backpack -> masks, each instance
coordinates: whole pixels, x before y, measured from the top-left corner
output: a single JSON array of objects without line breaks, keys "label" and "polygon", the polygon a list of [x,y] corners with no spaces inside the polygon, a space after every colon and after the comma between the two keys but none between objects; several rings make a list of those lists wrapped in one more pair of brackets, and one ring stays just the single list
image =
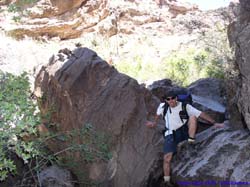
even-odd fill
[{"label": "backpack", "polygon": [[[180,118],[183,123],[184,123],[184,119],[187,119],[188,121],[189,117],[186,109],[186,105],[188,104],[192,105],[193,100],[192,99],[192,95],[189,93],[185,93],[187,94],[178,94],[177,97],[177,101],[181,102],[182,104],[182,109],[179,113]],[[165,101],[164,100],[165,104],[163,105],[164,109],[163,114],[163,118],[165,121],[165,116],[169,107],[168,103]],[[171,114],[171,109],[170,112]]]}]

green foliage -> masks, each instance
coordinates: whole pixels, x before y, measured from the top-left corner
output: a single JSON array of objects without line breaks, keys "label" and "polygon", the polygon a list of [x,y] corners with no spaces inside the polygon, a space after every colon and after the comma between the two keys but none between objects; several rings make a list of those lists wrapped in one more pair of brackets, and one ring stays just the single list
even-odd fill
[{"label": "green foliage", "polygon": [[20,22],[21,18],[20,16],[14,16],[13,15],[12,20],[16,22]]},{"label": "green foliage", "polygon": [[140,57],[135,57],[133,61],[133,62],[128,61],[124,61],[117,64],[115,64],[115,66],[118,70],[119,71],[128,75],[132,77],[138,77],[139,74],[142,68],[142,62]]},{"label": "green foliage", "polygon": [[[59,155],[62,153],[69,151],[75,154],[76,152],[80,154],[81,160],[88,162],[94,162],[100,160],[106,161],[110,160],[112,156],[110,151],[109,140],[108,136],[106,136],[106,134],[99,132],[90,124],[86,124],[80,129],[75,129],[71,131],[54,135],[53,138],[57,141],[63,142],[67,143],[67,147],[55,154],[55,155]],[[73,165],[73,163],[70,164]]]},{"label": "green foliage", "polygon": [[12,19],[16,22],[20,22],[22,17],[25,16],[25,15],[30,13],[30,12],[26,10],[27,6],[29,6],[33,4],[34,3],[38,2],[40,0],[20,0],[16,2],[9,5],[8,6],[8,12],[16,13],[19,15],[14,15]]},{"label": "green foliage", "polygon": [[223,64],[220,60],[220,59],[215,58],[212,53],[203,49],[202,50],[198,50],[188,49],[190,50],[183,52],[185,53],[176,53],[166,58],[162,66],[165,73],[165,77],[172,79],[180,85],[185,86],[201,78],[211,77],[223,79],[224,77],[224,73]]},{"label": "green foliage", "polygon": [[[72,156],[68,162],[71,168],[75,165],[76,169],[78,166],[77,161],[73,156],[75,153],[79,153],[80,159],[85,161],[88,163],[100,160],[106,161],[112,158],[112,156],[110,152],[109,139],[104,133],[98,132],[96,130],[92,125],[87,124],[81,129],[75,129],[71,131],[56,133],[50,132],[39,137],[37,135],[37,125],[40,124],[40,112],[36,112],[37,108],[36,104],[30,97],[30,92],[27,72],[17,76],[7,73],[0,72],[0,141],[0,181],[5,180],[9,174],[15,174],[17,169],[14,161],[11,155],[17,155],[26,164],[30,163],[35,160],[36,164],[31,168],[29,174],[38,171],[46,165],[56,163],[63,166],[65,160],[61,160],[61,156],[66,153]],[[59,150],[55,153],[49,153],[46,147],[47,143],[52,140],[65,143],[61,150]],[[51,122],[51,113],[56,112],[54,105],[43,118],[46,118],[49,126]],[[43,97],[40,102],[41,102],[47,98]]]},{"label": "green foliage", "polygon": [[232,72],[232,67],[230,66],[233,56],[228,42],[226,28],[223,27],[217,24],[214,29],[205,33],[198,40],[197,44],[195,46],[191,46],[187,48],[181,48],[177,51],[170,52],[160,63],[157,63],[152,61],[148,62],[147,55],[138,56],[132,60],[127,59],[124,61],[114,64],[114,65],[119,71],[128,75],[136,79],[140,82],[144,82],[150,80],[157,80],[165,78],[168,78],[174,81],[179,85],[186,86],[195,81],[201,78],[206,78],[210,77],[222,79],[226,78],[228,72]]},{"label": "green foliage", "polygon": [[[98,131],[90,124],[84,124],[82,128],[64,132],[55,133],[55,134],[51,133],[46,135],[46,137],[43,137],[43,142],[41,142],[41,146],[47,141],[52,141],[59,145],[63,145],[57,147],[58,149],[56,153],[50,154],[51,160],[48,162],[56,162],[57,165],[65,167],[75,171],[75,173],[78,177],[79,182],[84,184],[87,186],[97,186],[97,182],[90,179],[86,174],[88,171],[86,168],[80,167],[86,164],[102,161],[103,162],[108,162],[112,157],[110,143],[110,139],[105,133]],[[43,162],[44,162],[48,159],[44,157]]]},{"label": "green foliage", "polygon": [[11,12],[18,12],[22,10],[24,6],[25,7],[27,5],[29,5],[37,2],[40,0],[20,0],[16,2],[9,5],[8,7],[8,11]]},{"label": "green foliage", "polygon": [[3,180],[6,178],[8,173],[15,173],[16,168],[13,161],[9,157],[10,153],[16,153],[26,164],[30,159],[35,157],[37,152],[35,146],[34,148],[34,143],[23,141],[26,136],[36,135],[36,127],[40,121],[39,115],[35,113],[36,109],[36,106],[30,98],[30,92],[28,78],[26,73],[17,76],[7,73],[0,72],[0,114],[1,115],[0,124],[0,179]]},{"label": "green foliage", "polygon": [[158,64],[151,62],[143,61],[141,57],[134,58],[133,62],[126,61],[115,64],[115,66],[119,71],[128,75],[136,79],[140,82],[143,82],[149,80],[154,80],[159,79],[168,78],[174,81],[179,85],[186,86],[191,83],[201,78],[211,77],[223,79],[225,74],[224,61],[216,56],[208,50],[202,49],[195,50],[191,48],[187,49],[188,50],[178,52],[174,52],[164,58],[162,62]]},{"label": "green foliage", "polygon": [[8,11],[11,12],[17,12],[21,10],[20,7],[15,4],[10,4],[8,7]]}]

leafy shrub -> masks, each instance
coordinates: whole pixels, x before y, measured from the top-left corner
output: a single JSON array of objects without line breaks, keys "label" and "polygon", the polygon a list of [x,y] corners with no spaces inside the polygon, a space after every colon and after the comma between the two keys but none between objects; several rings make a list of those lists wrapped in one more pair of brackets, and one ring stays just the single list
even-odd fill
[{"label": "leafy shrub", "polygon": [[138,77],[138,75],[142,68],[142,63],[141,58],[137,56],[136,58],[135,56],[132,62],[127,60],[125,61],[120,62],[116,64],[115,65],[115,66],[118,70],[119,71],[128,75],[135,78],[136,77]]},{"label": "leafy shrub", "polygon": [[196,50],[192,48],[190,48],[183,51],[173,52],[163,59],[162,63],[158,63],[144,61],[142,57],[135,57],[132,62],[128,60],[120,62],[115,64],[115,66],[119,71],[132,77],[136,79],[140,82],[144,82],[150,80],[155,80],[159,79],[168,78],[174,81],[179,85],[186,86],[191,83],[201,78],[211,77],[215,78],[224,79],[226,62],[207,49],[204,48]]},{"label": "leafy shrub", "polygon": [[172,79],[180,85],[185,86],[201,78],[205,78],[210,77],[222,79],[224,78],[224,73],[223,62],[219,59],[215,57],[214,56],[211,52],[204,50],[205,49],[197,50],[190,49],[186,51],[173,54],[165,59],[163,64],[161,66],[165,73],[165,77]]},{"label": "leafy shrub", "polygon": [[[29,83],[27,73],[24,73],[18,76],[7,73],[0,72],[0,106],[1,104],[0,113],[0,181],[5,180],[9,174],[16,174],[17,170],[15,163],[11,155],[17,155],[26,165],[32,163],[32,167],[29,168],[29,172],[25,173],[32,175],[33,172],[38,172],[46,165],[56,164],[72,168],[74,164],[78,167],[77,163],[72,157],[66,166],[65,164],[65,158],[63,161],[61,156],[68,152],[69,154],[77,152],[81,154],[81,159],[88,163],[97,161],[98,160],[108,161],[112,156],[110,152],[109,139],[104,133],[97,132],[97,130],[90,124],[83,125],[83,128],[79,129],[73,129],[72,131],[53,133],[52,131],[39,136],[37,132],[37,127],[40,123],[41,114],[37,110],[37,105],[30,97],[31,93],[30,92]],[[63,142],[67,142],[68,147],[64,147],[56,153],[50,153],[46,147],[47,143],[52,140]],[[50,114],[41,117],[51,118]],[[78,142],[79,139],[82,139],[83,143]],[[38,184],[38,181],[33,182]],[[33,180],[39,180],[35,178]]]},{"label": "leafy shrub", "polygon": [[30,97],[30,92],[28,78],[26,73],[17,76],[7,73],[0,72],[0,118],[1,116],[0,123],[0,180],[3,180],[7,177],[8,173],[15,173],[16,167],[13,161],[9,158],[10,153],[15,153],[26,163],[32,158],[34,158],[38,153],[35,148],[33,142],[28,142],[24,140],[27,136],[36,135],[37,131],[36,128],[40,121],[39,115],[35,113],[36,109],[36,106]]},{"label": "leafy shrub", "polygon": [[210,77],[222,79],[226,78],[228,72],[232,72],[232,66],[230,66],[233,56],[232,51],[229,45],[226,29],[224,26],[217,24],[214,28],[204,33],[197,40],[195,44],[191,44],[189,47],[185,46],[181,46],[178,51],[173,51],[168,54],[163,59],[159,64],[153,61],[148,59],[146,54],[137,55],[137,58],[131,58],[133,59],[126,58],[125,62],[122,60],[114,65],[119,71],[128,75],[136,79],[140,82],[145,82],[151,80],[157,80],[161,79],[168,78],[174,81],[179,85],[186,86],[191,83],[201,78],[205,78]]},{"label": "leafy shrub", "polygon": [[12,20],[13,19],[16,22],[20,22],[22,17],[28,15],[30,11],[26,10],[28,6],[32,5],[32,4],[37,2],[40,0],[20,0],[18,1],[13,3],[9,5],[8,6],[8,12],[17,13],[18,15],[13,16]]}]

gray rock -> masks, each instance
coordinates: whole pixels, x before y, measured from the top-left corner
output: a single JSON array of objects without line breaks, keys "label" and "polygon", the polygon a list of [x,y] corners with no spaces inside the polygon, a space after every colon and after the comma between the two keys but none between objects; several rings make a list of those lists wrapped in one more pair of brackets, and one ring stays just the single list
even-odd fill
[{"label": "gray rock", "polygon": [[[250,169],[249,165],[250,163],[248,158],[250,153],[249,147],[250,145],[250,141],[249,132],[242,130],[238,130],[236,131],[228,127],[223,129],[217,129],[211,128],[197,135],[197,142],[195,145],[191,146],[185,143],[180,146],[179,147],[177,155],[174,160],[172,167],[173,167],[173,177],[176,183],[185,182],[200,182],[203,184],[199,186],[210,186],[204,183],[210,181],[217,183],[213,186],[219,186],[222,181],[242,182],[249,181]],[[196,186],[198,185],[192,184],[189,186]]]},{"label": "gray rock", "polygon": [[[226,116],[225,117],[226,111],[226,92],[225,85],[224,81],[218,79],[212,78],[205,78],[197,81],[188,86],[188,91],[192,94],[194,106],[202,111],[206,112],[218,122],[222,122],[225,120]],[[201,129],[207,129],[205,128],[207,127],[203,128]]]},{"label": "gray rock", "polygon": [[249,100],[250,92],[249,86],[250,88],[250,64],[248,63],[250,60],[250,49],[249,45],[250,35],[250,17],[249,6],[250,0],[240,0],[240,6],[238,10],[239,11],[235,11],[236,17],[236,21],[232,22],[229,28],[229,36],[231,45],[235,47],[235,51],[236,61],[235,60],[237,71],[238,69],[238,74],[234,78],[231,85],[235,85],[235,88],[230,87],[235,91],[231,95],[230,101],[232,106],[234,106],[234,110],[231,110],[232,122],[234,124],[239,124],[241,123],[240,127],[247,126],[250,130],[250,114],[249,112],[250,104]]},{"label": "gray rock", "polygon": [[221,80],[213,78],[205,78],[197,81],[188,86],[188,90],[194,95],[200,96],[211,100],[216,101],[223,105],[227,104],[226,103],[226,97],[225,99],[226,93],[225,86],[225,82]]},{"label": "gray rock", "polygon": [[74,187],[73,179],[71,174],[68,170],[60,168],[57,166],[52,166],[45,169],[39,173],[39,177],[38,175],[39,181],[42,187]]}]

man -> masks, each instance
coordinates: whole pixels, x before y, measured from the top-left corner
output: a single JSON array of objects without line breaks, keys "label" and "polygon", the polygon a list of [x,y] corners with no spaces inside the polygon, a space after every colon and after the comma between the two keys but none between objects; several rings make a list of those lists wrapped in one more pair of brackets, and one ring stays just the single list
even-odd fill
[{"label": "man", "polygon": [[[177,95],[174,91],[170,91],[164,98],[166,103],[161,103],[158,108],[155,117],[155,121],[147,124],[147,126],[151,128],[156,126],[160,117],[160,115],[164,116],[166,130],[164,134],[165,139],[164,142],[164,155],[163,164],[164,178],[164,182],[169,183],[170,181],[170,168],[171,162],[173,155],[177,150],[177,144],[187,139],[189,143],[195,143],[195,135],[197,127],[197,118],[199,117],[207,121],[216,127],[222,127],[225,125],[222,123],[218,123],[207,114],[198,110],[192,106],[188,104],[186,106],[186,111],[188,115],[186,119],[182,119],[180,116],[180,112],[184,112],[183,111],[182,103],[177,101]],[[164,104],[168,104],[167,111],[164,112]]]}]

